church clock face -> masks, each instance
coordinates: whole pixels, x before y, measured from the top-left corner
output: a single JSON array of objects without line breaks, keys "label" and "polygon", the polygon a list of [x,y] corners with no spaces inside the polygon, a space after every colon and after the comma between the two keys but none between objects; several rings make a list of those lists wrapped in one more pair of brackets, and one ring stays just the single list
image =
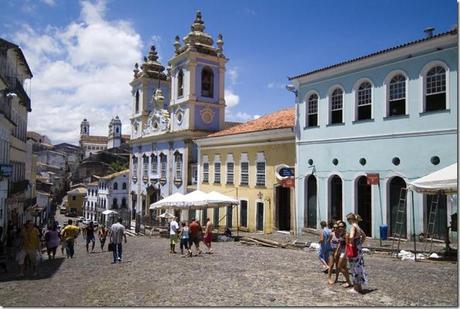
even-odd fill
[{"label": "church clock face", "polygon": [[204,108],[201,112],[201,120],[206,124],[208,124],[212,122],[214,118],[214,114],[212,110],[213,109],[208,108]]}]

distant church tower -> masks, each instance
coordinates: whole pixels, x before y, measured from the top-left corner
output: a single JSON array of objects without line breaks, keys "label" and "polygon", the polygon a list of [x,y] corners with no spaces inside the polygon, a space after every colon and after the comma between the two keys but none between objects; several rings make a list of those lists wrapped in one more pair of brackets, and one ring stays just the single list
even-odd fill
[{"label": "distant church tower", "polygon": [[112,119],[109,125],[109,133],[108,138],[107,149],[115,148],[121,146],[122,136],[122,125],[121,121],[117,115],[116,117]]},{"label": "distant church tower", "polygon": [[80,134],[81,135],[89,136],[90,132],[90,125],[86,118],[81,122],[80,129],[81,127]]}]

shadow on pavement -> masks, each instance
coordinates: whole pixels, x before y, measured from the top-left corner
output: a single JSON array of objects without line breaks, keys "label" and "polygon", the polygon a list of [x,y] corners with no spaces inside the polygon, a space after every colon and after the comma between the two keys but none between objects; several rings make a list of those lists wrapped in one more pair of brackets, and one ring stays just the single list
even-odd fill
[{"label": "shadow on pavement", "polygon": [[38,265],[38,276],[33,276],[32,271],[26,267],[25,272],[25,277],[18,277],[19,270],[19,266],[13,262],[9,262],[7,265],[9,271],[5,273],[0,273],[0,282],[16,281],[29,280],[37,280],[46,279],[52,277],[58,270],[64,261],[65,259],[62,257],[57,257],[51,260],[46,259]]},{"label": "shadow on pavement", "polygon": [[363,289],[361,294],[362,294],[364,295],[378,290],[379,289],[375,288],[373,289]]}]

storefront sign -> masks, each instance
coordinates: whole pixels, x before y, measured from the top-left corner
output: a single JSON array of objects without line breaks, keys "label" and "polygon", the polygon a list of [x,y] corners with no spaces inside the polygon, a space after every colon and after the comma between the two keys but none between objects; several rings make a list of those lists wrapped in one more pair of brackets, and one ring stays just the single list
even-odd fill
[{"label": "storefront sign", "polygon": [[280,164],[275,167],[275,175],[278,180],[282,180],[289,177],[294,177],[295,173],[295,171],[294,167],[291,167],[285,164]]},{"label": "storefront sign", "polygon": [[282,186],[286,188],[294,188],[295,186],[295,178],[293,177],[289,177],[291,178],[286,178],[281,181]]},{"label": "storefront sign", "polygon": [[367,173],[367,184],[370,185],[378,185],[379,183],[379,174],[377,173]]}]

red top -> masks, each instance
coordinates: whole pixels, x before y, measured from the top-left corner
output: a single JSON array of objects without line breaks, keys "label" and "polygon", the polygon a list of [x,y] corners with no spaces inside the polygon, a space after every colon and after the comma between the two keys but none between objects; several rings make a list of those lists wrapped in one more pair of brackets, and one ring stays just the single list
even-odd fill
[{"label": "red top", "polygon": [[199,224],[195,221],[193,222],[189,225],[190,233],[193,236],[198,236],[200,231],[199,232],[200,228]]}]

